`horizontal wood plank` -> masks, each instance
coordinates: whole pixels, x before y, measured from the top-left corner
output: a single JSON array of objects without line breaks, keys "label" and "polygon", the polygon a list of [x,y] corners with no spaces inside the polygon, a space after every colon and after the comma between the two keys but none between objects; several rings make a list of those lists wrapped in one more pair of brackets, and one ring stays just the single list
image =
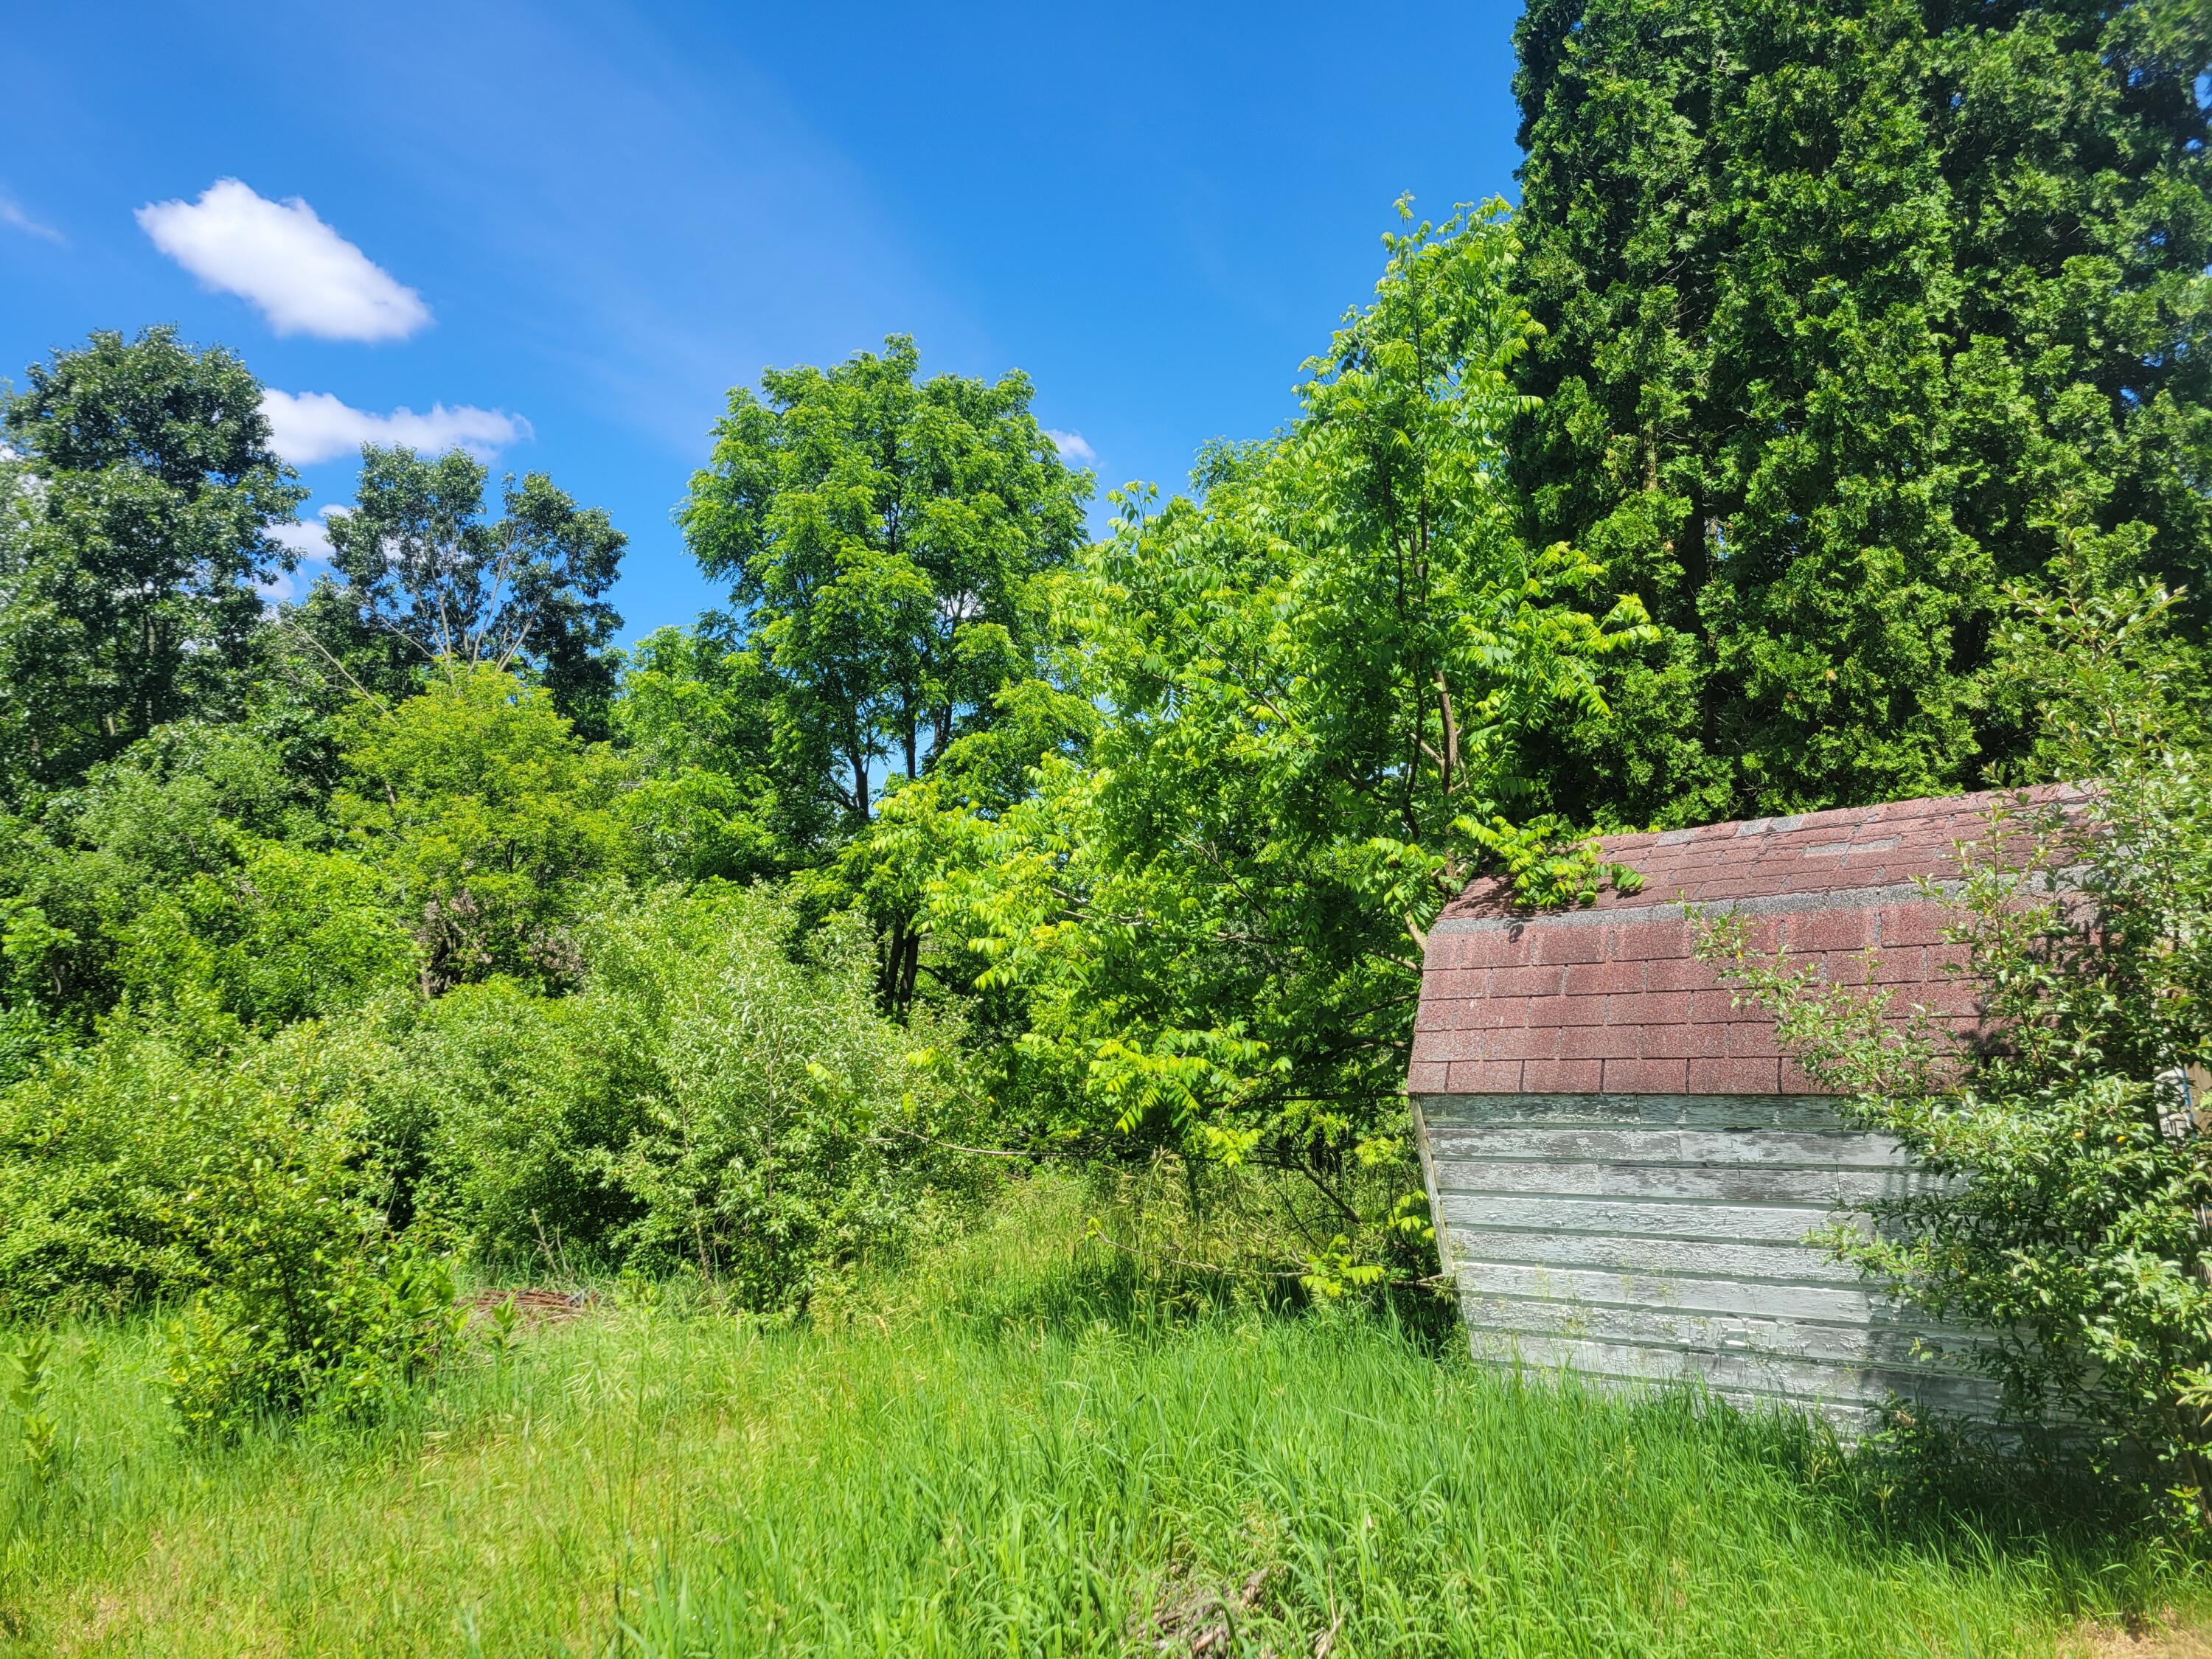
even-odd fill
[{"label": "horizontal wood plank", "polygon": [[1839,1129],[1757,1131],[1515,1124],[1479,1127],[1431,1125],[1431,1155],[1439,1162],[1540,1161],[1898,1170],[1910,1168],[1910,1154],[1891,1137]]},{"label": "horizontal wood plank", "polygon": [[1885,1170],[1575,1162],[1516,1162],[1438,1158],[1434,1169],[1439,1195],[1467,1194],[1712,1200],[1723,1203],[1860,1206],[1875,1200],[1904,1197],[1936,1186],[1931,1177],[1902,1167]]},{"label": "horizontal wood plank", "polygon": [[1464,1297],[1506,1297],[1530,1300],[1805,1321],[1868,1327],[1877,1323],[1934,1328],[1864,1285],[1795,1282],[1671,1274],[1646,1271],[1608,1272],[1455,1259],[1455,1275]]},{"label": "horizontal wood plank", "polygon": [[[1528,1300],[1469,1292],[1462,1300],[1470,1326],[1496,1334],[1520,1334],[1678,1349],[1720,1358],[1779,1359],[1902,1372],[1947,1369],[1939,1354],[1924,1351],[1931,1334],[1924,1328],[1908,1328],[1872,1322],[1848,1323],[1550,1300]],[[1972,1344],[1953,1338],[1949,1350],[1963,1353]]]},{"label": "horizontal wood plank", "polygon": [[1753,1284],[1767,1281],[1853,1285],[1862,1281],[1856,1268],[1796,1239],[1753,1244],[1632,1236],[1516,1231],[1460,1224],[1446,1230],[1452,1261],[1459,1265],[1484,1262],[1568,1269],[1583,1268],[1613,1273],[1680,1274]]},{"label": "horizontal wood plank", "polygon": [[1510,1124],[1669,1127],[1688,1128],[1759,1130],[1832,1130],[1850,1127],[1832,1102],[1802,1096],[1455,1094],[1424,1092],[1412,1097],[1431,1128],[1492,1127]]},{"label": "horizontal wood plank", "polygon": [[1987,1416],[1996,1403],[1995,1388],[1982,1378],[1931,1371],[1878,1369],[1779,1358],[1492,1331],[1473,1333],[1474,1351],[1478,1359],[1543,1370],[1571,1370],[1587,1376],[1647,1383],[1700,1382],[1718,1389],[1802,1402],[1821,1400],[1877,1407],[1893,1396],[1916,1401],[1932,1408]]},{"label": "horizontal wood plank", "polygon": [[1440,1191],[1438,1200],[1448,1231],[1464,1225],[1522,1231],[1545,1231],[1752,1243],[1801,1243],[1808,1233],[1832,1224],[1838,1213],[1828,1206],[1734,1205],[1717,1202],[1689,1203],[1580,1196],[1483,1195]]}]

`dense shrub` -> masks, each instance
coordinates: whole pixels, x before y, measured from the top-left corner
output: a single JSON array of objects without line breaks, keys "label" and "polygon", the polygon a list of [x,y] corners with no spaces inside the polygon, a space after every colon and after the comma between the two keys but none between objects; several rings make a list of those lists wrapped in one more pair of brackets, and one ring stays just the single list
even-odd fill
[{"label": "dense shrub", "polygon": [[336,1016],[411,982],[417,955],[409,935],[383,906],[383,887],[371,869],[346,854],[306,850],[274,842],[240,840],[235,865],[218,874],[198,873],[173,891],[155,897],[122,933],[117,966],[123,986],[143,1003],[161,1003],[203,989],[242,1020],[265,1030],[292,1020]]},{"label": "dense shrub", "polygon": [[805,937],[799,912],[773,890],[712,884],[688,894],[669,890],[609,908],[581,927],[582,984],[572,996],[549,999],[506,978],[459,988],[399,1016],[392,1029],[397,1064],[373,1103],[380,1155],[395,1175],[393,1212],[483,1264],[696,1272],[756,1310],[792,1310],[863,1257],[897,1253],[925,1218],[961,1201],[985,1161],[945,1147],[972,1112],[950,1077],[948,1033],[895,1024],[873,1006],[873,955],[862,919],[845,916]]},{"label": "dense shrub", "polygon": [[284,842],[310,848],[322,838],[310,789],[290,772],[285,743],[256,729],[190,721],[160,728],[92,773],[78,787],[45,797],[33,813],[0,819],[0,1000],[82,1030],[112,1006],[125,988],[129,939],[150,905],[168,902],[198,884],[234,879],[250,849]]},{"label": "dense shrub", "polygon": [[0,1313],[179,1304],[171,1376],[181,1424],[192,1432],[228,1434],[268,1413],[325,1404],[355,1409],[379,1403],[450,1342],[456,1330],[451,1274],[424,1247],[394,1231],[385,1209],[392,1176],[373,1131],[376,1103],[402,1086],[398,1055],[367,1015],[338,1024],[300,1021],[264,1039],[204,1003],[151,1016],[131,1010],[111,1018],[90,1046],[47,1057],[17,1086],[0,1092]]},{"label": "dense shrub", "polygon": [[337,1218],[368,1214],[380,1180],[367,1133],[370,1101],[392,1076],[392,1054],[367,1029],[301,1022],[264,1041],[205,1005],[149,1016],[129,1011],[109,1018],[94,1043],[45,1056],[28,1078],[0,1095],[0,1306],[14,1311],[64,1304],[122,1307],[188,1296],[223,1274],[241,1211],[274,1195],[259,1170],[283,1171],[336,1237],[348,1235],[355,1224]]},{"label": "dense shrub", "polygon": [[619,872],[629,855],[629,840],[614,809],[625,769],[605,745],[579,744],[547,692],[493,668],[454,666],[433,675],[422,692],[392,707],[362,702],[341,723],[350,777],[334,796],[331,808],[356,848],[382,872],[418,942],[423,988],[428,993],[505,974],[552,989],[571,983],[577,968],[573,929],[592,906],[597,881]]},{"label": "dense shrub", "polygon": [[405,1237],[390,1234],[374,1213],[337,1207],[317,1188],[313,1165],[282,1165],[258,1158],[228,1196],[240,1205],[211,1256],[218,1278],[195,1297],[173,1328],[168,1369],[171,1400],[180,1429],[195,1437],[229,1438],[260,1421],[311,1407],[345,1418],[374,1417],[458,1345],[467,1317],[449,1265]]},{"label": "dense shrub", "polygon": [[947,1048],[922,1022],[904,1029],[879,1015],[873,1002],[873,949],[860,917],[837,917],[811,939],[794,942],[793,911],[762,891],[715,887],[691,896],[664,893],[600,922],[591,937],[586,1022],[606,1044],[609,1068],[636,1091],[640,1118],[629,1139],[603,1159],[605,1178],[640,1211],[615,1237],[629,1260],[644,1267],[688,1267],[728,1285],[743,1303],[759,1309],[791,1308],[863,1255],[896,1253],[934,1202],[969,1188],[979,1161],[945,1145],[961,1139],[969,1109],[945,1069]]},{"label": "dense shrub", "polygon": [[401,1205],[480,1261],[518,1267],[529,1263],[574,1267],[604,1259],[611,1237],[638,1212],[635,1202],[604,1179],[605,1158],[628,1142],[641,1116],[635,1088],[614,1070],[597,1000],[589,997],[544,998],[504,977],[458,988],[414,1012],[398,1043],[405,1060],[399,1083],[380,1103],[380,1139],[404,1175]]}]

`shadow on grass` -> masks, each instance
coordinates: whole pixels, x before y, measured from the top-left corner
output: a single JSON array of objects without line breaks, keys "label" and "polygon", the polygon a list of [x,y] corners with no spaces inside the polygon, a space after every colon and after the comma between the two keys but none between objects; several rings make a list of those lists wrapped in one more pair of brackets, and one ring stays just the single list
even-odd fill
[{"label": "shadow on grass", "polygon": [[[1621,1403],[1631,1433],[1695,1437],[1716,1464],[1762,1464],[1832,1522],[1863,1559],[1952,1559],[2034,1566],[2051,1574],[2081,1609],[2148,1617],[2179,1598],[2202,1598],[2212,1586],[2206,1539],[2175,1531],[2141,1486],[2090,1466],[2078,1450],[2062,1443],[2023,1441],[1963,1421],[1897,1414],[1885,1428],[1855,1444],[1842,1443],[1826,1423],[1782,1407],[1745,1411],[1688,1384],[1645,1392]],[[1528,1377],[1521,1386],[1559,1389],[1595,1397],[1582,1380]]]},{"label": "shadow on grass", "polygon": [[974,1336],[1076,1337],[1109,1328],[1135,1339],[1166,1338],[1206,1322],[1233,1318],[1272,1321],[1361,1316],[1376,1320],[1432,1357],[1456,1352],[1463,1343],[1455,1299],[1438,1284],[1432,1245],[1408,1248],[1401,1236],[1377,1239],[1389,1258],[1379,1282],[1353,1285],[1311,1275],[1312,1238],[1251,1201],[1255,1179],[1243,1182],[1241,1210],[1223,1202],[1200,1218],[1179,1182],[1141,1171],[1083,1179],[1044,1175],[1020,1185],[986,1225],[934,1256],[923,1269],[932,1289],[908,1307],[960,1324]]},{"label": "shadow on grass", "polygon": [[1432,1358],[1457,1352],[1464,1340],[1455,1302],[1431,1285],[1401,1279],[1336,1297],[1318,1291],[1297,1273],[1255,1271],[1240,1265],[1147,1259],[1095,1237],[1079,1243],[1056,1262],[1026,1272],[999,1272],[947,1286],[936,1311],[979,1340],[1078,1338],[1108,1329],[1136,1340],[1170,1340],[1205,1322],[1238,1319],[1283,1322],[1322,1319],[1371,1322]]}]

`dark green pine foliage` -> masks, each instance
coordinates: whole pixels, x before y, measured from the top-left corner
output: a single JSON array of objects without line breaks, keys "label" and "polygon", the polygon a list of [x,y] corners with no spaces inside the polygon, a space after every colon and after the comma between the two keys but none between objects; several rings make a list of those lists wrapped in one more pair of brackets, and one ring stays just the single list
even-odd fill
[{"label": "dark green pine foliage", "polygon": [[2066,541],[2125,550],[2191,592],[2199,637],[2212,607],[2212,217],[2206,112],[2212,9],[2202,0],[2026,4],[1912,0],[1533,0],[1519,28],[1525,293],[1548,336],[1524,362],[1523,388],[1541,397],[1516,447],[1537,539],[1570,538],[1605,562],[1610,585],[1644,597],[1664,642],[1607,675],[1612,712],[1565,732],[1553,771],[1557,805],[1583,819],[1673,823],[1908,796],[1970,785],[2032,736],[1982,677],[1989,615],[2004,583],[2039,578]]}]

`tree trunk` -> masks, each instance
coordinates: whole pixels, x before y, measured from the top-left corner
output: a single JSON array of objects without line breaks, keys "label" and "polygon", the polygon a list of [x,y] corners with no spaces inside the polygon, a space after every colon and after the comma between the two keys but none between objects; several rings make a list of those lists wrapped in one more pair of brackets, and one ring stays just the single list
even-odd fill
[{"label": "tree trunk", "polygon": [[902,1022],[907,1018],[918,985],[919,952],[922,934],[914,918],[902,915],[893,917],[884,938],[878,987],[880,1000],[886,1011]]}]

